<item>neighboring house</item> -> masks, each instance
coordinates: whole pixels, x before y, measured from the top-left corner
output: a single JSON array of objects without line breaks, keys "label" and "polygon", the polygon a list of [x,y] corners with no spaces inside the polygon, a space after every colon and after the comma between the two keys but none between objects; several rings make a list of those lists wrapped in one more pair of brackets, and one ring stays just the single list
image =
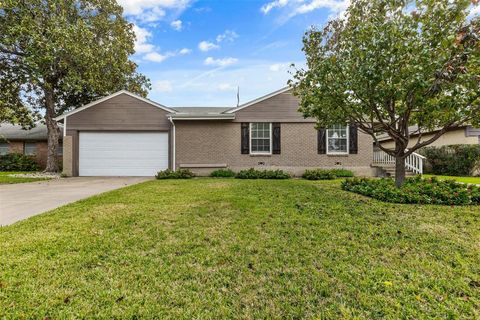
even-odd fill
[{"label": "neighboring house", "polygon": [[[18,153],[31,156],[34,156],[40,168],[45,169],[47,158],[47,128],[45,124],[37,124],[34,128],[27,130],[18,125],[14,125],[7,123],[0,123],[0,155],[4,155],[8,153]],[[63,153],[61,141],[63,137],[60,138],[58,153],[61,159]]]},{"label": "neighboring house", "polygon": [[[462,126],[455,129],[451,129],[446,132],[435,141],[427,146],[440,146],[462,144],[480,144],[480,128],[475,128],[471,126]],[[393,140],[387,135],[383,135],[378,138],[381,145],[388,148],[394,148],[395,144]],[[418,139],[417,127],[413,126],[409,128],[411,135],[409,143],[410,147],[416,144]],[[421,141],[425,141],[433,137],[433,135],[439,130],[435,130],[427,133],[422,133]]]},{"label": "neighboring house", "polygon": [[308,168],[348,168],[360,175],[370,175],[374,172],[371,166],[373,157],[371,137],[359,131],[353,126],[336,126],[327,130],[315,130],[315,119],[305,119],[298,110],[300,101],[286,88],[234,108],[170,108],[125,91],[118,92],[65,114],[56,119],[64,123],[64,173],[73,176],[153,176],[157,171],[165,169],[187,168],[200,175],[205,175],[215,169],[230,168],[236,171],[252,167],[282,169],[299,176]]}]

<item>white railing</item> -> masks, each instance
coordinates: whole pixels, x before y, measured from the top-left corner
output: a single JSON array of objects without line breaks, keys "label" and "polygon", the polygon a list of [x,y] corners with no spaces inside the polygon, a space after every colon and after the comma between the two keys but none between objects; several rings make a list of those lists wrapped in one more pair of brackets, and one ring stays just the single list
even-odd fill
[{"label": "white railing", "polygon": [[[413,153],[405,159],[405,168],[417,174],[423,174],[423,162],[425,157],[417,153]],[[388,154],[381,150],[375,150],[373,156],[373,160],[374,164],[382,165],[395,165],[395,157]]]}]

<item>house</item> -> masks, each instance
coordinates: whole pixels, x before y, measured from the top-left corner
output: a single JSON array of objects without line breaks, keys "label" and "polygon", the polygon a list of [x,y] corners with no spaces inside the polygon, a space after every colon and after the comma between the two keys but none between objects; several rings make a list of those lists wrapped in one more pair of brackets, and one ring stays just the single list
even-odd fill
[{"label": "house", "polygon": [[[461,126],[455,129],[451,129],[446,132],[435,141],[427,146],[441,146],[463,144],[480,144],[480,128],[476,128],[469,126]],[[379,142],[382,146],[393,149],[395,145],[394,141],[387,135],[385,134],[378,137]],[[417,143],[418,137],[418,132],[417,134],[418,127],[413,126],[409,128],[410,135],[409,147],[411,147]],[[422,133],[421,141],[425,141],[433,137],[438,130],[434,130],[426,133]]]},{"label": "house", "polygon": [[[40,168],[45,168],[47,160],[47,128],[45,124],[37,123],[34,128],[27,130],[18,125],[14,125],[7,123],[2,123],[0,126],[0,155],[4,155],[10,153],[18,153],[35,157],[35,159]],[[59,144],[58,153],[60,161],[63,153],[61,141],[63,137],[61,135]]]},{"label": "house", "polygon": [[348,168],[360,175],[372,176],[372,137],[357,130],[355,126],[337,126],[324,130],[316,130],[314,119],[305,119],[299,111],[299,100],[291,94],[290,88],[285,88],[234,108],[171,108],[125,91],[115,93],[58,117],[56,121],[63,122],[63,168],[65,174],[72,176],[152,176],[160,170],[167,169],[187,168],[199,175],[206,175],[214,169],[229,168],[235,171],[248,168],[272,168],[285,170],[295,175],[301,175],[307,168]]}]

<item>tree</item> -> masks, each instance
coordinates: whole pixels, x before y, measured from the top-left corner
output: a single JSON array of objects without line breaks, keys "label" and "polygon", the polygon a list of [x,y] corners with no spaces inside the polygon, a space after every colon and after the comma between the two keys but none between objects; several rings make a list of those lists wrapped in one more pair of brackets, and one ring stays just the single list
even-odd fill
[{"label": "tree", "polygon": [[[405,178],[405,158],[420,148],[432,143],[448,130],[467,124],[480,124],[480,18],[472,15],[472,8],[478,5],[478,0],[353,0],[344,16],[330,21],[322,30],[314,28],[306,32],[303,41],[307,68],[296,70],[290,83],[294,92],[300,99],[300,109],[307,117],[316,117],[319,128],[341,123],[354,123],[362,131],[372,136],[379,148],[396,159],[396,185],[401,187]],[[396,143],[394,148],[385,148],[378,143],[378,134],[386,134]],[[411,134],[419,134],[412,146],[408,147]],[[439,130],[430,138],[424,138],[424,132]]]},{"label": "tree", "polygon": [[7,98],[0,95],[1,107],[12,110],[33,110],[42,113],[48,129],[48,155],[46,172],[58,172],[57,150],[59,134],[58,126],[54,118],[65,111],[76,108],[97,98],[122,89],[127,89],[145,97],[150,86],[149,80],[137,72],[137,65],[128,58],[133,53],[135,36],[131,25],[122,16],[122,7],[112,0],[2,0],[0,8],[0,65],[7,66],[9,71],[0,74],[0,91],[12,84]]}]

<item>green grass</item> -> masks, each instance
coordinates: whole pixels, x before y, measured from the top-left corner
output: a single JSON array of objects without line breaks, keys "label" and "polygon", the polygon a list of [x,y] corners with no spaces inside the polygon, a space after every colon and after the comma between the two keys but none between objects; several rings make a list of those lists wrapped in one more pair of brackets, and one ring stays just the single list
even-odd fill
[{"label": "green grass", "polygon": [[464,183],[475,184],[480,184],[480,177],[458,176],[450,176],[432,175],[426,174],[422,177],[428,178],[432,177],[436,177],[441,180],[453,180]]},{"label": "green grass", "polygon": [[49,180],[49,178],[29,177],[15,177],[11,175],[18,174],[27,174],[32,172],[0,172],[0,184],[10,184],[23,183],[39,181]]},{"label": "green grass", "polygon": [[0,229],[0,318],[105,318],[215,319],[236,318],[252,319],[271,318],[375,319],[419,319],[434,318],[471,319],[480,318],[480,209],[476,207],[455,207],[388,204],[341,190],[338,181],[207,179],[151,181],[93,197]]}]

